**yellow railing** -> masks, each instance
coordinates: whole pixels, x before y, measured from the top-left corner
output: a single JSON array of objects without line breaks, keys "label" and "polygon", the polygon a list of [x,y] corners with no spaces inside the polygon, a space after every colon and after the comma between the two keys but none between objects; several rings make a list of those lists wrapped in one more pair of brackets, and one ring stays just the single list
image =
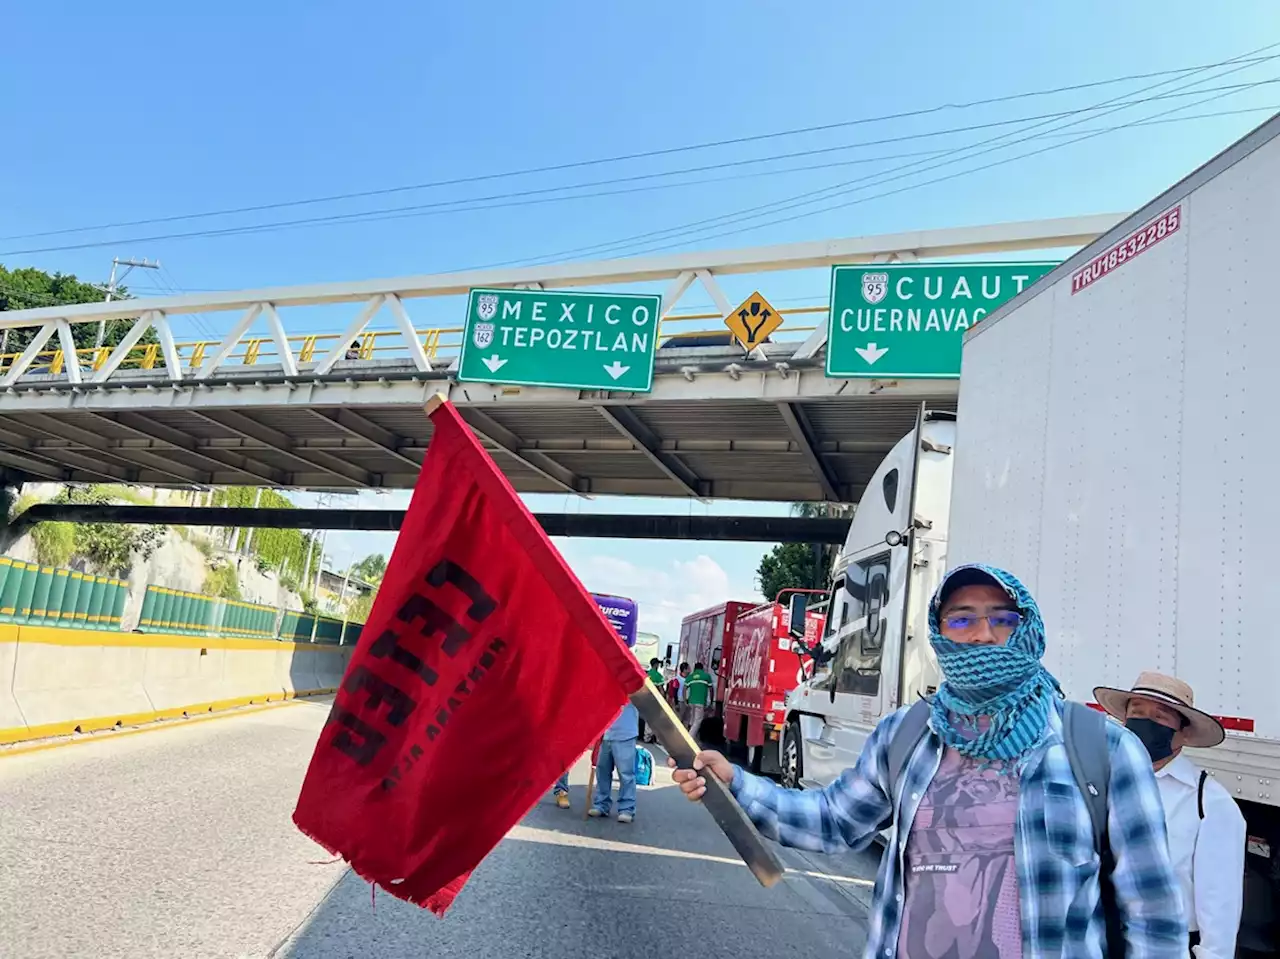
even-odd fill
[{"label": "yellow railing", "polygon": [[[721,316],[716,312],[667,315],[659,323],[658,342],[678,334],[726,332]],[[399,330],[363,332],[353,339],[353,345],[358,344],[355,359],[369,360],[407,353]],[[249,366],[274,362],[278,355],[274,340],[268,337],[252,337],[241,340],[224,362],[233,365]],[[415,330],[428,359],[454,356],[461,345],[462,327]],[[288,337],[297,364],[315,363],[336,345],[342,334],[325,333]],[[198,370],[219,345],[219,340],[203,340],[176,344],[179,361],[186,370]],[[158,343],[133,347],[118,366],[122,369],[150,370],[164,366]],[[58,349],[38,353],[26,372],[60,375],[65,369],[64,352]],[[112,352],[111,347],[95,347],[76,350],[80,370],[95,373],[105,365]],[[827,306],[811,306],[778,311],[784,318],[799,315],[827,313]],[[0,353],[0,374],[12,367],[21,353]],[[784,321],[783,329],[788,333],[806,333],[816,329],[814,325],[792,325]],[[694,330],[668,331],[671,324],[700,323],[712,321]]]}]

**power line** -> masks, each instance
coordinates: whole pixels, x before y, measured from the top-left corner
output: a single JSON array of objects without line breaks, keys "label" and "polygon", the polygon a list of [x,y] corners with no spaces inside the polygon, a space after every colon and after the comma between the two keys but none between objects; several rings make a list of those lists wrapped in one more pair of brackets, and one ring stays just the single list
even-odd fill
[{"label": "power line", "polygon": [[[907,135],[865,142],[689,168],[487,196],[300,219],[185,232],[112,239],[8,251],[0,255],[23,255],[167,240],[246,235],[341,223],[367,223],[414,217],[473,212],[622,195],[760,177],[797,173],[913,157],[931,158],[967,150],[992,141],[988,140],[966,146],[891,154],[668,183],[555,196],[545,195],[595,186],[649,180],[850,149],[856,149],[877,144],[927,138],[1034,121],[1045,121],[1098,112],[1106,103],[1072,110]],[[1118,103],[1121,108],[1177,97],[1190,96],[1216,89],[1239,92],[1280,80],[1275,79],[1152,96]],[[809,193],[820,194],[855,181],[847,181]],[[693,226],[686,224],[655,233],[674,232]],[[795,197],[765,205],[774,207]],[[710,220],[724,219],[736,214],[727,214]],[[621,240],[595,246],[617,245]],[[1128,124],[1108,129],[1128,129]],[[625,241],[646,238],[648,233]],[[564,251],[567,256],[582,250]]]},{"label": "power line", "polygon": [[[838,196],[969,159],[981,154],[1018,145],[1023,142],[1053,134],[1054,130],[1013,141],[1013,142],[990,146],[985,150],[973,152],[979,148],[1044,125],[1042,121],[1020,131],[1003,134],[961,147],[953,151],[954,156],[932,166],[914,170],[923,161],[917,161],[876,173],[724,214],[614,240],[537,256],[532,261],[526,260],[489,264],[477,268],[509,265],[514,262],[530,265],[540,261],[555,261],[583,255],[617,254],[626,252],[643,253],[667,247],[632,249],[639,243],[660,238],[675,239],[686,239],[728,223],[759,218],[785,210],[820,202]],[[1133,106],[1172,97],[1224,91],[1224,95],[1251,89],[1264,84],[1280,82],[1280,77],[1248,84],[1235,84],[1217,88],[1204,88],[1186,93],[1178,91],[1127,101],[1114,97],[1095,105],[1095,109],[1108,108],[1103,115]],[[1251,66],[1252,63],[1241,62],[1230,71],[1208,79],[1212,80]],[[1135,92],[1143,92],[1183,79],[1179,77],[1154,84]],[[789,217],[781,220],[772,220],[757,226],[786,222],[799,217]],[[1059,126],[1059,130],[1083,121],[1078,120]],[[744,231],[735,230],[714,235],[718,237]],[[934,180],[917,185],[922,186],[941,181]],[[824,208],[805,215],[824,212]],[[1057,146],[1068,146],[1075,140]],[[1191,87],[1202,80],[1186,85]],[[1252,56],[1253,51],[1241,58]],[[1127,123],[1118,129],[1128,128]]]},{"label": "power line", "polygon": [[[815,215],[849,207],[885,197],[948,181],[1074,144],[1100,135],[1100,130],[1081,134],[1063,143],[1053,144],[1028,152],[990,162],[974,168],[959,171],[932,179],[813,210],[795,214],[705,236],[699,239],[717,239],[764,227],[782,224]],[[679,237],[680,242],[648,247],[633,251],[637,253],[656,252],[684,243],[689,237]],[[1219,94],[1202,102],[1230,94]],[[1176,107],[1167,112],[1184,108]],[[877,183],[866,186],[881,185]]]},{"label": "power line", "polygon": [[925,108],[871,117],[867,117],[647,151],[463,177],[231,208],[74,227],[0,237],[1,242],[124,227],[176,222],[212,217],[251,213],[489,181],[514,177],[556,172],[743,144],[929,115],[950,110],[960,110],[1165,76],[1186,75],[1227,64],[1244,62],[1245,57],[1256,57],[1251,63],[1266,62],[1274,56],[1255,56],[1280,45],[1276,43],[1236,58],[1197,66],[1134,74],[1106,79],[955,103],[949,102]]}]

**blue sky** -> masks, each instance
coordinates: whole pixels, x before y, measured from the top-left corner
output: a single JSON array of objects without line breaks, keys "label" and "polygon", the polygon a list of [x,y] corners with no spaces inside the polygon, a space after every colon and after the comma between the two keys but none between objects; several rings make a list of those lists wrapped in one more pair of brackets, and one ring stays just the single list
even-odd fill
[{"label": "blue sky", "polygon": [[[0,87],[6,91],[8,142],[0,163],[0,264],[58,270],[103,282],[113,255],[160,258],[166,272],[134,276],[136,293],[232,288],[445,271],[600,245],[597,255],[749,245],[1132,209],[1262,120],[1262,111],[1120,130],[939,184],[920,184],[955,167],[869,186],[784,223],[765,217],[651,241],[613,242],[920,162],[918,151],[951,149],[1022,128],[1009,126],[903,141],[921,133],[1074,109],[1166,82],[1155,94],[1176,89],[1165,77],[649,159],[257,213],[30,238],[26,234],[490,174],[858,119],[1225,60],[1280,41],[1280,5],[1240,0],[1207,15],[1204,4],[1178,0],[1060,4],[907,2],[875,7],[845,2],[544,3],[448,4],[302,2],[114,5],[6,3]],[[627,591],[654,610],[641,623],[668,634],[681,608],[748,595],[761,548],[741,546],[574,541],[564,551],[593,588]],[[392,218],[216,237],[147,239],[167,234],[489,196],[839,146],[851,149],[677,177],[722,179],[667,189],[438,215],[402,210]],[[1138,120],[1181,105],[1189,115],[1280,104],[1280,84],[1261,84],[1197,106],[1186,97],[1082,116],[1074,134]],[[825,272],[770,277],[768,295],[777,302],[822,301]],[[687,503],[583,501],[539,496],[535,509],[705,510]],[[1270,80],[1280,74],[1279,59],[1214,79],[1223,69],[1192,78],[1208,88]],[[459,322],[461,305],[439,300],[414,311],[415,322]],[[387,547],[386,538],[334,536],[333,557]],[[1071,139],[1063,136],[982,155],[972,166]],[[726,175],[838,161],[847,165],[735,179]],[[227,328],[229,317],[211,317],[178,330],[192,337]],[[307,331],[336,327],[345,313],[310,318]],[[751,292],[755,279],[726,283],[730,298]],[[779,509],[715,503],[718,513]],[[706,308],[706,296],[694,291],[682,307]]]}]

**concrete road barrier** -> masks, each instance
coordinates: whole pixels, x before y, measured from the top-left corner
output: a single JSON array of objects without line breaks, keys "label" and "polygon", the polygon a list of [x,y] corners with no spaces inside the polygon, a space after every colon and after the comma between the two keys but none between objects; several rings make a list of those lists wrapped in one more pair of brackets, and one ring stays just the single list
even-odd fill
[{"label": "concrete road barrier", "polygon": [[168,637],[154,636],[148,638],[157,644],[145,647],[143,686],[156,710],[163,718],[208,711],[212,704],[235,698],[238,691],[226,676],[226,662],[228,651],[220,646],[201,645],[185,637]]},{"label": "concrete road barrier", "polygon": [[226,639],[178,635],[128,633],[0,624],[0,744],[134,725],[255,703],[273,702],[336,688],[350,650],[267,640]]},{"label": "concrete road barrier", "polygon": [[77,731],[85,732],[148,720],[156,710],[143,687],[146,652],[144,646],[110,641],[114,639],[133,639],[127,634],[112,634],[100,631],[19,626],[12,691],[31,737],[61,735]]},{"label": "concrete road barrier", "polygon": [[8,730],[25,730],[26,723],[12,691],[12,685],[17,655],[18,627],[10,625],[0,625],[0,742],[5,741],[4,736]]}]

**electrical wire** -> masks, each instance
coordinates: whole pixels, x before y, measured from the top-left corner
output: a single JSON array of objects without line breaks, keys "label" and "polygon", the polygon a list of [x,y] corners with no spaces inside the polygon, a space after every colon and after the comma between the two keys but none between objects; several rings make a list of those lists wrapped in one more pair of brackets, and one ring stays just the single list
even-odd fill
[{"label": "electrical wire", "polygon": [[1258,56],[1280,44],[1274,43],[1241,56],[1208,64],[1114,77],[1106,79],[955,103],[949,102],[930,107],[871,117],[867,117],[626,154],[427,182],[215,210],[98,224],[0,237],[0,242],[117,228],[259,212],[481,182],[577,169],[724,147],[929,115],[952,110],[962,110],[1164,76],[1191,74],[1253,57],[1252,63],[1267,62],[1276,56]]},{"label": "electrical wire", "polygon": [[[833,197],[970,159],[981,154],[1011,147],[1042,137],[1043,133],[1002,144],[998,142],[1016,134],[1040,127],[1051,121],[1045,120],[1020,131],[998,135],[957,149],[952,157],[942,162],[919,169],[920,160],[887,170],[724,214],[614,240],[537,256],[531,260],[508,261],[469,268],[480,269],[519,263],[531,266],[543,261],[557,261],[584,255],[618,254],[624,252],[653,252],[653,248],[633,249],[635,244],[664,237],[685,239],[729,223],[759,218],[789,209],[824,201]],[[1197,95],[1207,92],[1235,93],[1280,81],[1278,77],[1249,84],[1234,84],[1219,88],[1204,88],[1184,93],[1184,89],[1139,100],[1122,101],[1118,96],[1094,105],[1098,109],[1108,108],[1104,116],[1132,106],[1180,95]],[[1179,77],[1161,82],[1134,92],[1143,92],[1183,79]],[[1254,64],[1241,62],[1232,69],[1210,80],[1247,68]],[[791,221],[798,216],[758,224],[762,226]],[[1075,120],[1047,133],[1054,133],[1083,120]],[[955,177],[945,177],[916,185],[923,186]],[[718,237],[745,231],[735,230],[714,235]],[[1080,140],[1072,140],[1055,147],[1067,146]],[[827,207],[805,215],[827,212]],[[985,151],[969,152],[984,146],[989,146]],[[897,190],[876,196],[889,195],[905,191]],[[1126,129],[1132,124],[1122,124],[1119,129]]]},{"label": "electrical wire", "polygon": [[[1101,111],[1103,104],[1084,108],[940,131],[929,131],[860,144],[853,144],[691,168],[473,198],[439,201],[427,204],[198,231],[112,239],[8,251],[0,255],[23,255],[169,240],[244,235],[323,225],[377,222],[413,217],[471,212],[613,196],[826,169],[913,157],[931,158],[952,154],[948,164],[966,158],[953,155],[959,151],[972,150],[992,139],[961,147],[892,154],[800,166],[628,188],[596,191],[563,196],[544,196],[604,184],[643,181],[700,171],[737,167],[749,164],[863,147],[879,143],[918,139],[1031,121],[1047,121]],[[1202,89],[1146,97],[1117,104],[1117,109],[1206,92]],[[848,181],[764,205],[765,209],[803,197],[816,197],[856,181]],[[576,254],[600,246],[612,246],[650,236],[647,234],[536,258],[547,259]],[[1242,92],[1270,83],[1280,83],[1280,78],[1208,89]],[[739,211],[696,222],[700,223],[728,219],[746,211]],[[673,233],[690,228],[695,224],[684,224],[653,233]],[[1135,123],[1106,128],[1102,133],[1131,128]]]}]

